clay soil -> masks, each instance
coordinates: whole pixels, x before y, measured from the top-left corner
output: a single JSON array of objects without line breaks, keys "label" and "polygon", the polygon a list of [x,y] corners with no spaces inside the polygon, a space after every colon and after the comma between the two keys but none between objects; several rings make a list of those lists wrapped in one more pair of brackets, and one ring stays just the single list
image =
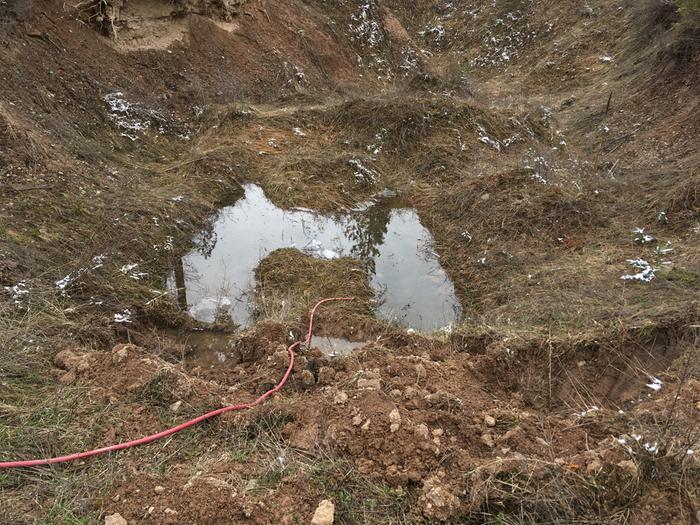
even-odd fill
[{"label": "clay soil", "polygon": [[[221,406],[252,400],[276,384],[290,362],[286,347],[306,330],[309,308],[323,297],[354,295],[354,302],[323,305],[315,333],[365,343],[348,356],[331,358],[314,348],[301,348],[288,385],[262,406],[216,418],[154,444],[70,464],[0,471],[0,523],[83,524],[284,524],[309,523],[322,500],[334,503],[334,524],[700,523],[700,317],[699,7],[696,1],[464,1],[138,0],[69,2],[0,0],[0,461],[55,456],[125,441],[161,430]],[[387,189],[418,212],[462,304],[461,322],[424,334],[377,318],[366,268],[355,259],[319,260],[292,248],[273,252],[257,267],[253,327],[240,331],[223,317],[210,324],[194,321],[168,287],[168,277],[192,248],[207,250],[217,209],[238,199],[244,182],[258,183],[276,205],[339,213]],[[201,357],[206,347],[226,354],[222,362]]]}]

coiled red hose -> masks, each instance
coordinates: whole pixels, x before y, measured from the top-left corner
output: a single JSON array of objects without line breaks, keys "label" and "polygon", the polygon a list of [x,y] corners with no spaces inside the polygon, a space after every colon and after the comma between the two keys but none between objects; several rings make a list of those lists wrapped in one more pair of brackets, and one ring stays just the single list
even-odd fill
[{"label": "coiled red hose", "polygon": [[311,344],[314,316],[317,308],[322,304],[330,301],[353,300],[353,297],[336,297],[324,299],[315,304],[310,313],[308,332],[305,341],[297,341],[288,347],[290,358],[289,366],[276,386],[251,402],[232,405],[220,408],[202,415],[176,426],[161,432],[130,441],[74,454],[58,457],[19,461],[0,462],[0,468],[7,468],[30,467],[73,461],[105,453],[112,452],[149,443],[176,433],[206,420],[227,412],[235,411],[252,408],[262,403],[281,389],[287,381],[293,369],[295,355],[294,349],[303,343],[309,345]]}]

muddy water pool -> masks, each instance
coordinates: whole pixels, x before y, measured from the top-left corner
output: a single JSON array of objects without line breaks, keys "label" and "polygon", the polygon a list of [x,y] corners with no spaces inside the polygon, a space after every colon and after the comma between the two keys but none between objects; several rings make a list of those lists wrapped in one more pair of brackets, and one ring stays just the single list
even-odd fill
[{"label": "muddy water pool", "polygon": [[457,320],[460,308],[453,286],[432,248],[432,238],[413,209],[393,206],[391,196],[379,196],[357,208],[332,215],[323,215],[304,209],[283,210],[272,203],[258,185],[248,184],[244,186],[244,196],[232,205],[221,209],[212,226],[196,240],[197,248],[185,256],[169,281],[172,287],[177,290],[179,300],[197,320],[210,321],[223,312],[244,328],[252,323],[250,299],[255,283],[254,270],[265,256],[276,249],[293,247],[317,257],[329,259],[346,256],[357,258],[365,262],[377,300],[376,314],[380,317],[414,329],[426,331],[442,328]]}]

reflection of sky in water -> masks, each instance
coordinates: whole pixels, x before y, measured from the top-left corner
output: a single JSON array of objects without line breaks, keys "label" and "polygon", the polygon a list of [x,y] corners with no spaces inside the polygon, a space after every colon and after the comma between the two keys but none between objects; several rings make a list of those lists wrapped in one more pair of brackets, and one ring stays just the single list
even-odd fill
[{"label": "reflection of sky in water", "polygon": [[380,316],[417,329],[430,330],[444,326],[455,320],[459,307],[454,288],[431,249],[432,236],[420,223],[416,211],[409,209],[393,209],[381,201],[362,211],[333,216],[325,216],[306,210],[284,211],[269,201],[259,186],[245,185],[245,196],[231,206],[222,209],[209,235],[203,233],[196,241],[200,247],[183,258],[184,275],[175,275],[175,281],[184,282],[190,312],[197,320],[212,321],[218,306],[225,306],[236,323],[247,325],[251,322],[248,297],[254,283],[254,269],[267,254],[279,248],[294,247],[320,257],[352,256],[365,260],[370,270],[371,284],[382,300],[377,312]]}]

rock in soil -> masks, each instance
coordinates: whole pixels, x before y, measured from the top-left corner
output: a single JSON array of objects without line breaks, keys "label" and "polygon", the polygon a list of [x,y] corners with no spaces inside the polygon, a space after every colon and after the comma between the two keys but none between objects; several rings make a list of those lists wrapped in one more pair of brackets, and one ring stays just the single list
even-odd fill
[{"label": "rock in soil", "polygon": [[127,523],[126,519],[122,517],[119,513],[114,513],[116,514],[109,515],[105,517],[105,521],[104,524],[107,525],[127,525]]},{"label": "rock in soil", "polygon": [[311,525],[332,525],[334,521],[334,517],[335,507],[332,501],[328,500],[322,500],[319,504],[314,513],[313,517],[311,521]]}]

